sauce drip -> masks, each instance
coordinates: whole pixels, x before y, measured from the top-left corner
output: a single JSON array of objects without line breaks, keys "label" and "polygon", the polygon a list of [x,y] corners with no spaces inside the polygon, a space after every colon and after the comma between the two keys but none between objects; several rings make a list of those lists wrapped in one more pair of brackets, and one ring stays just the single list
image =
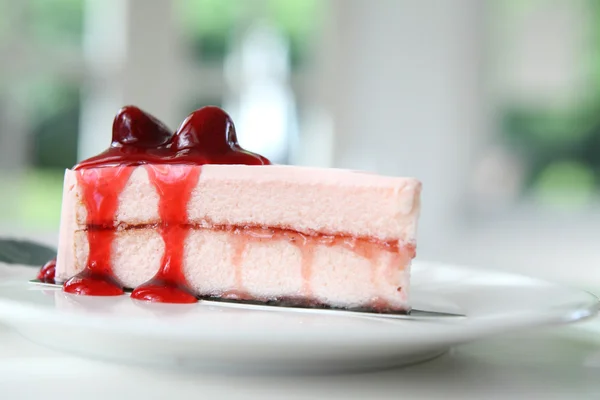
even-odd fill
[{"label": "sauce drip", "polygon": [[78,171],[77,176],[78,182],[83,192],[81,197],[87,212],[87,237],[89,245],[88,261],[83,271],[66,281],[63,286],[63,290],[68,293],[98,296],[111,296],[123,294],[123,289],[114,276],[110,261],[111,257],[113,240],[116,234],[114,223],[119,201],[119,195],[125,186],[132,172],[132,168],[121,166],[116,168],[96,169],[86,169]]},{"label": "sauce drip", "polygon": [[236,229],[231,237],[231,243],[233,248],[233,252],[231,262],[234,268],[234,284],[236,289],[226,294],[226,297],[238,299],[247,299],[251,298],[245,290],[243,282],[242,269],[242,265],[243,257],[249,242],[247,237],[238,229]]},{"label": "sauce drip", "polygon": [[182,168],[177,166],[168,167],[157,165],[147,165],[146,169],[151,182],[155,187],[160,196],[159,205],[159,215],[161,220],[165,222],[160,228],[162,238],[165,244],[165,250],[161,262],[161,267],[155,276],[149,281],[139,286],[132,292],[131,297],[135,299],[156,302],[179,303],[192,303],[198,300],[187,284],[183,269],[184,249],[185,240],[190,229],[187,223],[187,205],[193,189],[197,184],[200,173],[199,169]]}]

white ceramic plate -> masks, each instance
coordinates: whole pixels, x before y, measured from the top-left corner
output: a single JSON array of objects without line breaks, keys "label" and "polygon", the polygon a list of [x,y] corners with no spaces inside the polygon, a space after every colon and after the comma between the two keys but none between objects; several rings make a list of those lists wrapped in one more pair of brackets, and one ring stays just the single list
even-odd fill
[{"label": "white ceramic plate", "polygon": [[433,358],[455,345],[514,330],[572,322],[593,316],[598,310],[598,299],[587,293],[531,278],[505,273],[438,264],[414,262],[412,294],[414,307],[464,313],[465,318],[397,319],[358,315],[342,311],[312,310],[206,302],[190,305],[148,304],[135,301],[126,296],[115,297],[84,297],[66,294],[60,290],[28,283],[35,271],[0,265],[0,319],[33,342],[80,355],[116,361],[170,367],[265,371],[301,371],[310,372],[359,370],[399,366]]}]

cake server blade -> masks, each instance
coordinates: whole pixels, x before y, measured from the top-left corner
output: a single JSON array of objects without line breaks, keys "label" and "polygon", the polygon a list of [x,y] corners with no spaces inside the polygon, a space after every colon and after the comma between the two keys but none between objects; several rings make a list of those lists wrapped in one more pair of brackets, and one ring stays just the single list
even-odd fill
[{"label": "cake server blade", "polygon": [[8,264],[15,264],[36,266],[40,267],[53,258],[56,257],[56,249],[47,246],[33,241],[14,239],[0,239],[0,262]]},{"label": "cake server blade", "polygon": [[[264,307],[281,309],[286,308],[303,309],[322,312],[348,313],[370,317],[379,317],[393,319],[424,319],[447,318],[462,318],[467,316],[463,314],[419,309],[412,308],[409,314],[388,314],[363,311],[348,310],[338,309],[312,308],[296,306],[292,307],[260,304],[253,305],[245,304],[250,307]],[[29,283],[47,287],[58,288],[62,288],[61,284],[43,282],[37,279],[29,280]],[[221,301],[210,299],[212,300],[199,300],[201,301],[214,304],[232,304],[237,303],[232,301]],[[131,292],[131,289],[125,289],[125,292]]]}]

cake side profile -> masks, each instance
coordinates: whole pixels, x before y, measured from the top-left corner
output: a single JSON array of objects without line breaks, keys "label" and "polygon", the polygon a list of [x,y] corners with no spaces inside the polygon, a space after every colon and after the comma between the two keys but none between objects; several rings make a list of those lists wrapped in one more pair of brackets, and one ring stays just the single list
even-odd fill
[{"label": "cake side profile", "polygon": [[231,119],[220,109],[208,107],[192,114],[174,135],[154,118],[133,107],[121,109],[113,126],[113,145],[104,153],[83,162],[65,174],[59,243],[55,277],[66,292],[87,295],[118,295],[132,288],[132,297],[139,300],[183,303],[205,298],[304,306],[361,309],[379,312],[405,312],[409,310],[410,264],[415,255],[417,222],[419,218],[421,183],[415,179],[387,177],[345,170],[270,165],[267,159],[239,148]]},{"label": "cake side profile", "polygon": [[[244,298],[264,301],[282,298],[338,306],[365,306],[374,302],[384,302],[401,309],[407,301],[409,265],[413,256],[419,204],[420,183],[414,179],[377,177],[348,171],[278,166],[170,165],[169,172],[177,176],[199,176],[186,205],[186,219],[181,224],[188,229],[183,244],[183,271],[186,280],[198,296]],[[116,232],[111,248],[110,262],[116,279],[123,287],[134,288],[150,279],[158,270],[166,249],[160,234],[159,195],[150,178],[154,165],[127,167],[128,180],[118,197],[118,204],[113,221],[90,221],[82,197],[84,192],[76,175],[93,174],[95,179],[104,180],[103,169],[67,171],[65,177],[63,209],[56,279],[62,281],[82,271],[89,256],[88,229],[99,226]]]}]

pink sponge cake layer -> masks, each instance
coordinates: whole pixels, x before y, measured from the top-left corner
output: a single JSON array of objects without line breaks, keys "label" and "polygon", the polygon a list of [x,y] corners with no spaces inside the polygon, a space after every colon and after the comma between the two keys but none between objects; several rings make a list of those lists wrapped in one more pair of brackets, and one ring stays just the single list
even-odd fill
[{"label": "pink sponge cake layer", "polygon": [[[395,178],[344,170],[281,166],[147,164],[133,167],[121,166],[67,170],[65,175],[56,280],[64,281],[84,270],[89,257],[89,232],[94,231],[114,231],[109,257],[115,279],[124,287],[135,288],[155,276],[167,249],[161,229],[176,225],[182,226],[182,255],[183,272],[188,285],[197,296],[263,301],[285,301],[345,308],[365,308],[380,311],[400,311],[409,309],[409,286],[410,262],[414,256],[416,228],[420,210],[420,182],[411,178]],[[183,218],[167,217],[160,204],[165,189],[154,182],[159,174],[167,183],[193,176]],[[116,203],[116,210],[109,220],[89,218],[89,199],[85,198],[85,184],[100,187],[104,184]],[[116,167],[123,178],[123,186],[112,190]]]}]

